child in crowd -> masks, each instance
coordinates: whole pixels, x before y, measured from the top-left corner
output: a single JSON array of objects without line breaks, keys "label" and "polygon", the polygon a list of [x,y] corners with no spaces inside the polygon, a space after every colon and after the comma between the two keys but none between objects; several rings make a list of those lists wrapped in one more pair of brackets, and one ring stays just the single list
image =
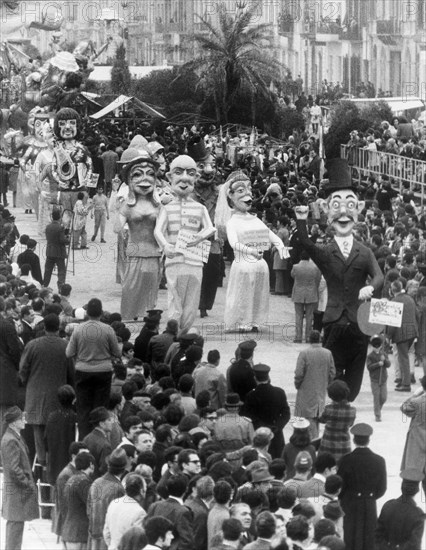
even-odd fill
[{"label": "child in crowd", "polygon": [[381,410],[387,399],[387,379],[388,377],[387,370],[390,366],[390,361],[384,347],[384,338],[380,335],[375,335],[371,337],[370,343],[373,349],[367,356],[367,366],[370,376],[371,387],[373,395],[375,420],[379,423],[381,420]]}]

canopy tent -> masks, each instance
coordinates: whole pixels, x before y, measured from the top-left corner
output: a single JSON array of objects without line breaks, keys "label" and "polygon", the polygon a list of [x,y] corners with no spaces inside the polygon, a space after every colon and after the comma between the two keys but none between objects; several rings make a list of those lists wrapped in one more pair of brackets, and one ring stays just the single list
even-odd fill
[{"label": "canopy tent", "polygon": [[172,125],[181,126],[191,126],[195,123],[196,124],[216,124],[216,120],[201,115],[197,113],[186,112],[180,113],[173,116],[169,118],[166,122]]},{"label": "canopy tent", "polygon": [[164,115],[146,103],[142,101],[135,97],[130,96],[120,95],[108,105],[96,113],[95,113],[89,117],[97,120],[102,118],[123,106],[131,102],[135,107],[142,111],[147,115],[152,118],[165,119]]}]

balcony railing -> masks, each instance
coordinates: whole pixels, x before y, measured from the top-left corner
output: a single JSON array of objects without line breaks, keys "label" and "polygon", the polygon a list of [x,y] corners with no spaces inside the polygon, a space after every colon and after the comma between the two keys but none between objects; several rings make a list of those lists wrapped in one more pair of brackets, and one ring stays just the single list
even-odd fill
[{"label": "balcony railing", "polygon": [[402,193],[402,181],[408,181],[410,185],[410,189],[420,195],[423,206],[426,187],[426,162],[424,161],[379,151],[368,150],[363,148],[349,147],[345,145],[341,145],[341,157],[347,159],[350,166],[358,171],[359,178],[372,175],[377,177],[385,174],[395,181]]}]

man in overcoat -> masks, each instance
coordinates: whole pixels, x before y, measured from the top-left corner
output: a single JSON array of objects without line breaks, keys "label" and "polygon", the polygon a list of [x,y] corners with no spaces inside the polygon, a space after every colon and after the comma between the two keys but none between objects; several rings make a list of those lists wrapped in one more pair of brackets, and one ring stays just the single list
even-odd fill
[{"label": "man in overcoat", "polygon": [[56,264],[58,271],[58,279],[57,284],[59,291],[66,279],[66,268],[65,261],[67,254],[66,245],[68,242],[64,229],[60,222],[61,212],[55,208],[52,212],[52,223],[46,226],[45,232],[47,241],[46,251],[45,274],[44,272],[43,286],[48,287],[50,283],[52,272]]},{"label": "man in overcoat", "polygon": [[368,337],[360,331],[357,320],[358,308],[361,302],[370,299],[374,293],[379,291],[383,283],[383,275],[371,249],[362,243],[354,239],[352,233],[359,214],[364,208],[364,202],[358,200],[349,167],[344,159],[331,159],[327,167],[329,180],[324,189],[329,198],[321,205],[328,215],[328,222],[335,232],[335,237],[329,244],[322,246],[316,245],[309,239],[306,226],[309,210],[307,206],[296,206],[297,230],[300,241],[322,273],[327,284],[328,300],[323,319],[324,329],[324,347],[332,352],[335,364],[337,377],[345,381],[350,389],[349,401],[355,400],[361,387],[368,346]]},{"label": "man in overcoat", "polygon": [[121,482],[121,478],[125,471],[127,464],[126,452],[122,449],[116,449],[111,454],[108,460],[108,472],[94,481],[90,488],[87,504],[87,513],[89,520],[89,536],[87,550],[107,550],[107,546],[103,538],[103,531],[107,510],[109,505],[113,500],[124,496],[125,492],[124,488]]},{"label": "man in overcoat", "polygon": [[310,335],[310,347],[299,354],[296,365],[294,382],[297,390],[295,409],[295,416],[308,419],[310,423],[310,431],[311,439],[316,439],[319,435],[319,418],[324,411],[327,389],[328,385],[335,379],[335,369],[333,357],[331,351],[321,347],[320,340],[320,335],[319,331],[313,330]]},{"label": "man in overcoat", "polygon": [[419,482],[423,480],[424,476],[417,470],[408,469],[402,471],[400,474],[403,480],[401,486],[401,496],[396,499],[391,499],[384,504],[379,517],[375,536],[376,550],[387,550],[391,549],[406,550],[420,550],[424,531],[425,515],[424,511],[417,506],[414,497],[419,491]]},{"label": "man in overcoat", "polygon": [[269,378],[270,366],[262,364],[258,364],[253,366],[257,387],[247,394],[245,405],[243,408],[242,413],[251,418],[255,429],[264,426],[269,427],[274,435],[269,446],[269,452],[274,459],[280,457],[284,448],[284,441],[283,430],[290,418],[290,410],[285,391],[281,388],[272,386]]},{"label": "man in overcoat", "polygon": [[344,539],[346,546],[346,550],[371,550],[377,522],[377,510],[376,501],[385,494],[387,485],[386,468],[385,460],[380,456],[374,453],[368,448],[370,437],[373,432],[372,428],[368,424],[360,423],[353,426],[350,430],[354,437],[354,444],[356,448],[350,453],[342,457],[337,474],[344,480],[340,496],[341,505],[345,514],[344,519]]},{"label": "man in overcoat", "polygon": [[3,489],[2,516],[6,521],[6,541],[5,548],[9,550],[21,550],[23,535],[25,521],[30,521],[39,517],[36,485],[33,478],[27,447],[20,433],[25,428],[25,415],[18,406],[13,406],[6,411],[4,419],[8,427],[1,441],[1,453],[3,468]]},{"label": "man in overcoat", "polygon": [[59,336],[59,317],[53,313],[47,315],[44,320],[46,335],[31,341],[27,344],[23,352],[20,363],[20,379],[26,390],[25,410],[27,423],[33,427],[38,463],[44,466],[46,465],[46,446],[44,438],[48,415],[55,410],[59,405],[57,394],[58,389],[65,384],[73,385],[74,379],[74,369],[72,360],[67,358],[65,352],[68,343]]}]

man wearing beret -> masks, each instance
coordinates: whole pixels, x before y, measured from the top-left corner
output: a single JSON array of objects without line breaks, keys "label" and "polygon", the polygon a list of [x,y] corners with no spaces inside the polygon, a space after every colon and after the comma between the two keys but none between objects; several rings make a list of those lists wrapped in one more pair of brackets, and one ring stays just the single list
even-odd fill
[{"label": "man wearing beret", "polygon": [[270,370],[270,366],[263,364],[256,364],[253,369],[257,386],[246,395],[245,405],[242,413],[251,418],[255,429],[264,426],[269,427],[272,431],[274,436],[269,446],[269,452],[274,459],[280,457],[284,448],[284,441],[283,430],[290,418],[290,410],[285,392],[283,389],[271,385],[269,374]]},{"label": "man wearing beret", "polygon": [[377,510],[376,501],[384,495],[387,487],[386,468],[385,460],[380,456],[374,453],[368,448],[370,437],[373,431],[370,425],[364,423],[360,423],[353,426],[350,431],[354,436],[353,440],[356,448],[350,453],[342,457],[337,474],[344,480],[340,496],[341,505],[345,514],[344,519],[344,539],[346,546],[346,550],[371,550],[374,538],[377,520]]},{"label": "man wearing beret", "polygon": [[236,351],[236,359],[230,366],[227,371],[228,392],[238,393],[240,399],[244,402],[247,393],[256,387],[256,383],[253,368],[253,354],[257,344],[253,339],[240,343]]},{"label": "man wearing beret", "polygon": [[361,332],[357,322],[357,313],[360,303],[371,298],[383,285],[383,275],[371,249],[353,238],[352,232],[359,214],[364,209],[364,202],[358,200],[352,180],[349,167],[344,159],[331,159],[327,167],[329,179],[327,185],[324,189],[329,197],[321,206],[327,212],[329,225],[335,230],[335,236],[332,242],[324,246],[317,246],[309,239],[306,226],[309,208],[305,206],[296,206],[297,228],[300,241],[324,276],[328,290],[328,300],[323,319],[324,327],[324,347],[332,352],[336,368],[337,377],[343,379],[350,388],[349,400],[353,401],[360,391],[366,359],[369,338]]},{"label": "man wearing beret", "polygon": [[6,540],[5,549],[10,550],[21,550],[24,527],[25,521],[30,521],[39,517],[36,485],[33,478],[27,447],[20,434],[25,426],[25,415],[18,406],[13,406],[6,411],[4,418],[7,428],[1,441],[1,455],[3,467],[3,497],[2,516],[6,521]]},{"label": "man wearing beret", "polygon": [[419,482],[424,479],[423,474],[417,470],[412,469],[402,470],[400,475],[402,479],[401,488],[401,495],[399,498],[390,500],[384,504],[379,517],[375,534],[376,550],[399,549],[414,550],[420,549],[422,541],[424,529],[425,515],[424,511],[416,505],[414,498],[419,491]]}]

